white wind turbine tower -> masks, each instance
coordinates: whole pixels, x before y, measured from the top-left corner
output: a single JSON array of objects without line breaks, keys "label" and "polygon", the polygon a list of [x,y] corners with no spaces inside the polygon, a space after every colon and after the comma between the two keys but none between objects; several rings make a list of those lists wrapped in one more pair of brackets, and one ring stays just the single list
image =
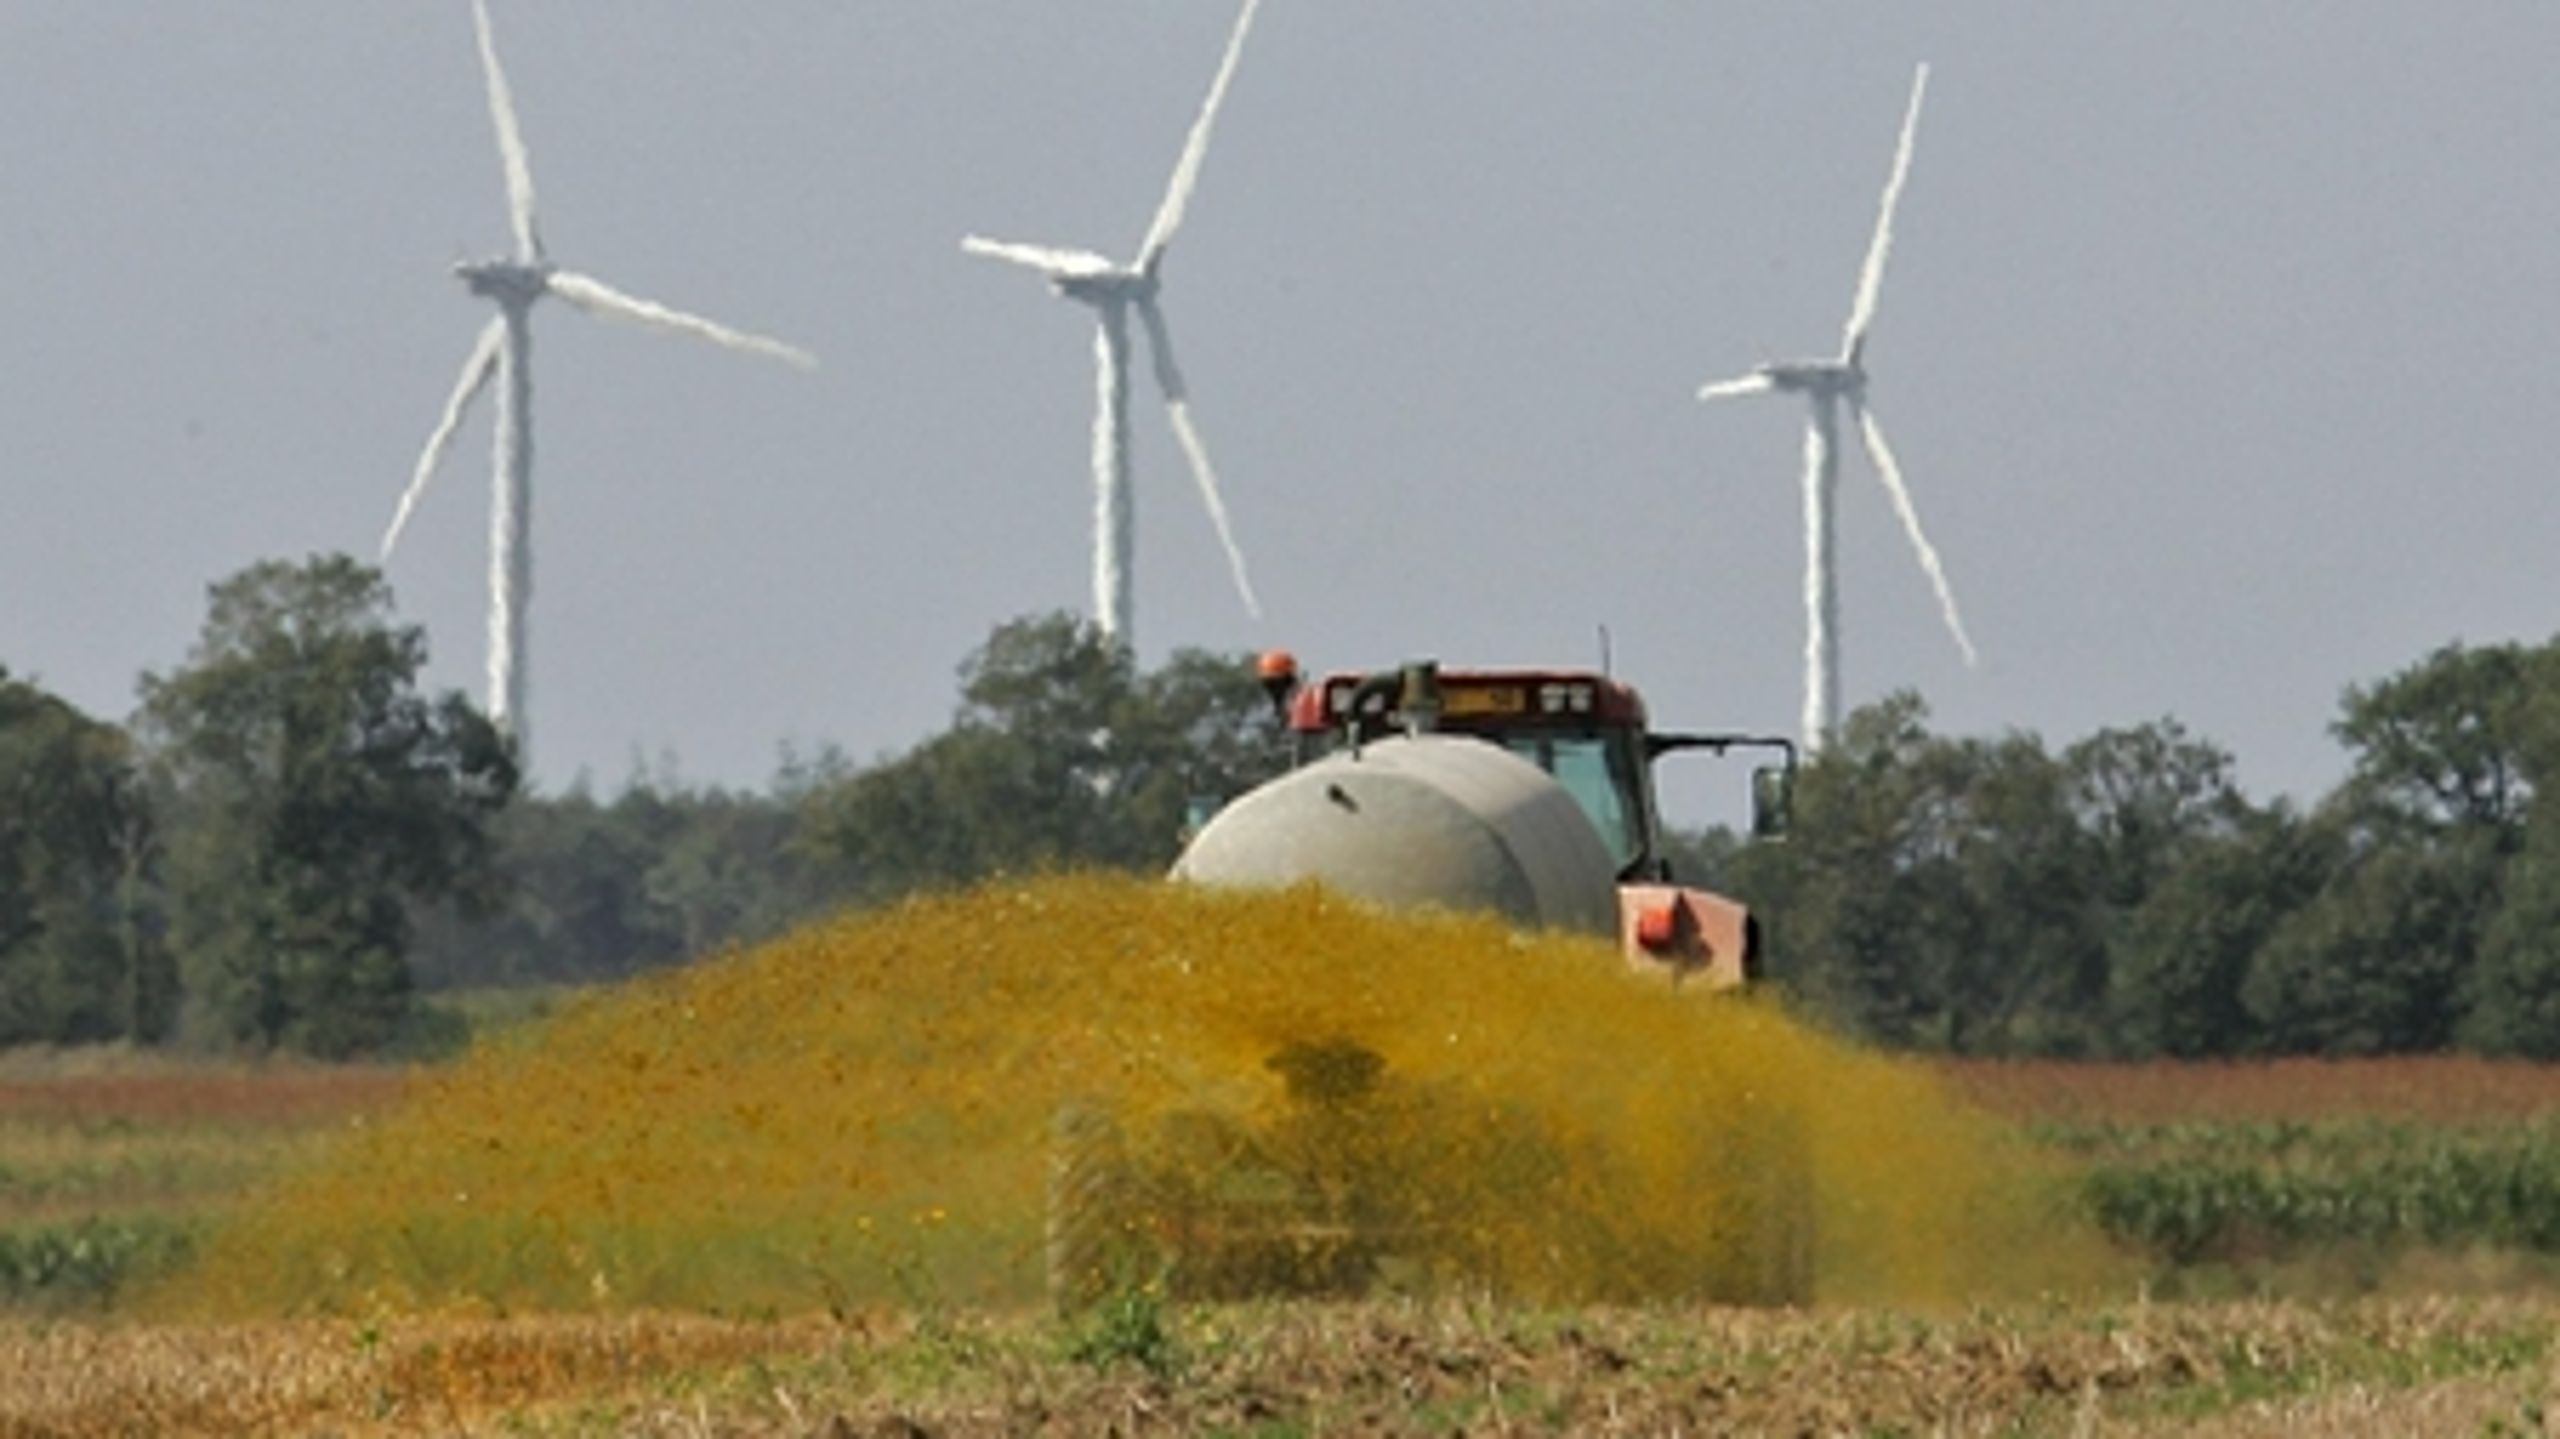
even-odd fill
[{"label": "white wind turbine tower", "polygon": [[1702,400],[1777,391],[1806,394],[1810,405],[1803,476],[1806,541],[1806,688],[1802,721],[1803,741],[1809,751],[1818,750],[1830,737],[1839,712],[1838,625],[1833,511],[1838,479],[1838,409],[1845,405],[1859,428],[1862,440],[1937,597],[1943,619],[1969,666],[1977,661],[1937,552],[1926,537],[1900,470],[1866,402],[1867,373],[1862,356],[1892,238],[1892,219],[1908,172],[1928,71],[1925,63],[1918,67],[1872,241],[1862,270],[1838,357],[1763,363],[1744,376],[1707,385],[1698,392]]},{"label": "white wind turbine tower", "polygon": [[473,294],[495,302],[499,314],[483,329],[422,452],[381,544],[385,563],[474,398],[496,376],[498,384],[491,537],[487,673],[489,717],[516,744],[521,763],[527,749],[525,644],[532,564],[529,530],[533,446],[532,442],[529,314],[536,301],[551,294],[592,313],[620,317],[808,367],[816,362],[808,353],[777,340],[744,332],[622,292],[591,276],[557,267],[547,259],[538,231],[529,162],[510,90],[498,58],[485,0],[471,0],[476,36],[505,177],[515,249],[509,257],[457,263],[453,271]]},{"label": "white wind turbine tower", "polygon": [[1209,139],[1260,0],[1244,0],[1206,100],[1187,137],[1164,198],[1133,260],[1125,265],[1093,252],[1005,242],[970,234],[961,243],[964,250],[1032,268],[1046,277],[1056,294],[1091,306],[1096,313],[1097,412],[1093,428],[1092,459],[1095,483],[1094,600],[1097,628],[1123,647],[1131,647],[1131,558],[1135,541],[1129,479],[1128,400],[1129,311],[1134,308],[1144,326],[1157,385],[1165,402],[1173,432],[1186,456],[1247,612],[1261,614],[1213,470],[1189,416],[1186,385],[1176,363],[1160,299],[1159,268],[1196,184]]}]

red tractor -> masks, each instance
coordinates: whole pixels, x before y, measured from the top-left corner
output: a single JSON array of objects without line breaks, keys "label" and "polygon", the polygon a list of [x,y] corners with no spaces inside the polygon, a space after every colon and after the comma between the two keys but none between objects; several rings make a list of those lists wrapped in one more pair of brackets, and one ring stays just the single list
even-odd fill
[{"label": "red tractor", "polygon": [[1262,660],[1262,678],[1288,728],[1292,770],[1230,804],[1199,826],[1173,872],[1179,877],[1218,884],[1277,885],[1313,879],[1382,904],[1494,910],[1527,927],[1561,927],[1615,936],[1629,959],[1718,987],[1742,984],[1760,974],[1759,927],[1739,902],[1672,882],[1652,773],[1653,761],[1680,750],[1770,749],[1779,759],[1754,773],[1753,830],[1766,836],[1781,829],[1796,751],[1784,738],[1748,734],[1655,732],[1635,689],[1602,673],[1561,669],[1444,670],[1427,661],[1376,674],[1335,673],[1302,685],[1292,658],[1275,652]]},{"label": "red tractor", "polygon": [[[1542,669],[1444,671],[1426,662],[1375,675],[1335,674],[1302,686],[1293,660],[1275,653],[1261,671],[1291,746],[1290,771],[1200,818],[1172,874],[1180,881],[1274,887],[1314,881],[1373,903],[1496,912],[1522,928],[1564,928],[1614,938],[1634,963],[1717,988],[1742,985],[1759,973],[1759,929],[1740,903],[1671,882],[1650,768],[1672,751],[1769,748],[1780,762],[1755,773],[1753,830],[1767,835],[1780,827],[1796,754],[1788,740],[1751,735],[1654,733],[1636,691],[1600,672]],[[1414,1143],[1473,1144],[1471,1169],[1534,1176],[1566,1163],[1537,1126],[1487,1118],[1480,1102],[1457,1102],[1347,1035],[1307,1035],[1266,1057],[1284,1092],[1276,1109],[1242,1114],[1187,1107],[1143,1121],[1099,1100],[1070,1104],[1055,1116],[1046,1260],[1053,1297],[1071,1311],[1138,1283],[1184,1298],[1358,1294],[1454,1274],[1489,1283],[1491,1259],[1476,1250],[1484,1228],[1452,1213],[1448,1196],[1416,1194]],[[1731,1302],[1800,1303],[1814,1293],[1811,1174],[1798,1137],[1779,1127],[1745,1125],[1730,1160],[1760,1177],[1740,1190],[1765,1201],[1724,1217],[1747,1237],[1727,1271],[1697,1277],[1704,1290]]]}]

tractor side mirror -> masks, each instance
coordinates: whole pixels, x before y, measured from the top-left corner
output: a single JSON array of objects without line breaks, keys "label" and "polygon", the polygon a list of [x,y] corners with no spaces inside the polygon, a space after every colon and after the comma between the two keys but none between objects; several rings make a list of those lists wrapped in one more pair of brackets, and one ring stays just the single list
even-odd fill
[{"label": "tractor side mirror", "polygon": [[1754,840],[1779,840],[1785,837],[1792,823],[1793,766],[1758,766],[1752,771],[1750,833]]}]

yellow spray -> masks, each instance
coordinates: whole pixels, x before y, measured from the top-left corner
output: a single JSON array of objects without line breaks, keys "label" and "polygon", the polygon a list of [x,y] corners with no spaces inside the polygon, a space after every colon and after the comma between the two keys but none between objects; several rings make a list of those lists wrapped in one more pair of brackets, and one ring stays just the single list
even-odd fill
[{"label": "yellow spray", "polygon": [[[590,1308],[679,1305],[733,1311],[879,1304],[1032,1302],[1058,1282],[1157,1284],[1203,1295],[1348,1284],[1562,1302],[1707,1299],[1942,1300],[2014,1294],[2087,1280],[2096,1242],[2065,1214],[2053,1176],[1997,1124],[1948,1100],[1925,1073],[1819,1035],[1764,999],[1674,991],[1591,940],[1515,934],[1486,919],[1387,915],[1319,891],[1215,892],[1126,878],[1071,877],[993,885],[845,918],[599,996],[442,1072],[220,1234],[167,1298],[186,1307],[278,1312],[485,1305]],[[1108,1196],[1114,1274],[1058,1275],[1059,1205]],[[1108,1173],[1078,1176],[1071,1146],[1107,1134]]]}]

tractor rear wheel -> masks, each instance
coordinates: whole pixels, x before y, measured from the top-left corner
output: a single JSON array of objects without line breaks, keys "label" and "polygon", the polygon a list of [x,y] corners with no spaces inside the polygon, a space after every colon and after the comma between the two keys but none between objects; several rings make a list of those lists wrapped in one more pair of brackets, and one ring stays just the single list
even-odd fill
[{"label": "tractor rear wheel", "polygon": [[1746,1131],[1742,1215],[1742,1251],[1732,1300],[1749,1305],[1779,1307],[1809,1305],[1816,1296],[1818,1206],[1811,1146],[1800,1125],[1781,1112],[1762,1115]]},{"label": "tractor rear wheel", "polygon": [[1145,1284],[1154,1277],[1133,1201],[1134,1178],[1121,1128],[1106,1109],[1080,1101],[1059,1108],[1052,1121],[1044,1240],[1047,1289],[1053,1306],[1064,1315],[1083,1312],[1113,1294]]}]

